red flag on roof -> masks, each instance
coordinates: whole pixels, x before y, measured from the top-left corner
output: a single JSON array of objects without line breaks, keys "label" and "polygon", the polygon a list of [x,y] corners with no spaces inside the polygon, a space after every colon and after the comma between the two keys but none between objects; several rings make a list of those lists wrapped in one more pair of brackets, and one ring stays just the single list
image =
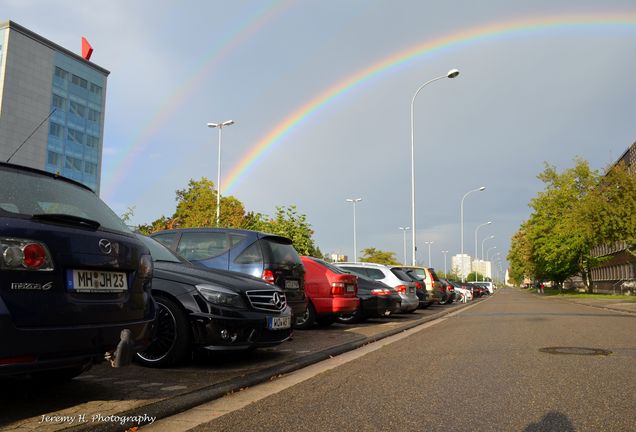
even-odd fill
[{"label": "red flag on roof", "polygon": [[82,56],[86,61],[90,60],[90,58],[93,52],[93,49],[89,42],[87,41],[85,37],[81,37],[82,47]]}]

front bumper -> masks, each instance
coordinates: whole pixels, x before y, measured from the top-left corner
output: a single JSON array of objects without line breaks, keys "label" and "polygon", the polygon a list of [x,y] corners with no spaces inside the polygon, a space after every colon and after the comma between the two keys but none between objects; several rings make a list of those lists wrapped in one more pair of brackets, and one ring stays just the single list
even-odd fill
[{"label": "front bumper", "polygon": [[[244,350],[261,347],[275,346],[291,338],[292,334],[292,312],[288,305],[281,313],[273,313],[250,311],[236,311],[230,316],[207,313],[194,313],[190,315],[195,345],[213,351],[225,351]],[[272,318],[281,318],[288,321],[290,328],[271,329],[269,323]]]}]

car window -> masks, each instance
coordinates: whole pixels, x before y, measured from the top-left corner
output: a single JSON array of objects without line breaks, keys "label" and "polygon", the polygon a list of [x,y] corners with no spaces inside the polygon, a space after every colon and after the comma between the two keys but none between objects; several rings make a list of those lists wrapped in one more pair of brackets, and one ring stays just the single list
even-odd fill
[{"label": "car window", "polygon": [[367,268],[367,273],[370,278],[377,280],[384,279],[385,277],[384,273],[381,270],[372,268]]},{"label": "car window", "polygon": [[255,242],[243,251],[234,261],[234,263],[239,264],[263,264],[263,257],[261,249],[259,242]]},{"label": "car window", "polygon": [[291,244],[280,242],[272,238],[267,238],[259,240],[267,253],[267,257],[270,263],[291,264],[302,264],[298,254]]},{"label": "car window", "polygon": [[368,278],[369,276],[365,268],[349,266],[338,266],[341,268],[351,273],[358,274],[364,276]]},{"label": "car window", "polygon": [[[59,215],[57,221],[64,220],[63,216],[77,217],[97,222],[104,229],[130,233],[131,231],[124,223],[95,193],[67,181],[23,170],[1,167],[0,173],[0,208],[3,214],[8,216],[15,215],[26,216]],[[24,193],[27,184],[29,193]]]},{"label": "car window", "polygon": [[173,249],[174,249],[175,243],[178,237],[178,232],[172,232],[168,233],[163,233],[152,235],[152,238],[158,241],[163,244],[167,247]]},{"label": "car window", "polygon": [[420,268],[413,268],[415,269],[411,269],[411,271],[416,277],[417,278],[421,280],[425,280],[427,279],[427,275],[425,270]]},{"label": "car window", "polygon": [[390,270],[396,277],[402,281],[410,282],[416,280],[406,272],[400,269],[394,268]]},{"label": "car window", "polygon": [[245,240],[247,237],[246,235],[242,234],[231,233],[230,235],[229,233],[230,241],[230,246],[231,248],[235,246]]},{"label": "car window", "polygon": [[226,233],[218,232],[183,232],[176,252],[189,260],[202,260],[221,255],[229,249],[229,243]]},{"label": "car window", "polygon": [[153,261],[160,261],[167,262],[182,263],[187,262],[186,260],[174,254],[174,253],[161,243],[154,239],[143,235],[138,234],[137,237],[139,239],[147,246],[151,254]]},{"label": "car window", "polygon": [[440,280],[439,278],[433,269],[429,269],[429,271],[433,280],[434,281],[439,282]]}]

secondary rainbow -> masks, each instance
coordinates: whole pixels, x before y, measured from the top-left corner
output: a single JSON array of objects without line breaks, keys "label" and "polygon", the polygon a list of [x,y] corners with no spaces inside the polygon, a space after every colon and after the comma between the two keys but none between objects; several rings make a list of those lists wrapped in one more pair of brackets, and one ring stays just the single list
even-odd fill
[{"label": "secondary rainbow", "polygon": [[[227,195],[243,177],[279,143],[312,115],[335,100],[368,81],[417,59],[441,51],[464,46],[498,38],[508,35],[523,34],[533,35],[542,31],[571,30],[636,30],[636,11],[624,12],[601,12],[594,14],[585,14],[527,18],[503,22],[499,22],[471,28],[422,43],[394,54],[352,75],[329,88],[300,107],[288,116],[248,151],[245,155],[230,171],[223,182],[222,194]],[[456,65],[447,65],[450,69]],[[441,69],[440,74],[447,71]]]}]

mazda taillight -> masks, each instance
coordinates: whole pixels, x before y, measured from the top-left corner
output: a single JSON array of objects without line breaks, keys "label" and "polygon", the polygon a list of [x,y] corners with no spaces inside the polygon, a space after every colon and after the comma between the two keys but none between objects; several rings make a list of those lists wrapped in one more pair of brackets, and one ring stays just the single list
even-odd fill
[{"label": "mazda taillight", "polygon": [[262,274],[262,278],[265,282],[273,284],[275,283],[275,278],[274,274],[272,270],[267,269],[265,270],[264,270]]},{"label": "mazda taillight", "polygon": [[0,269],[17,270],[48,271],[52,271],[54,268],[51,255],[47,248],[43,243],[32,240],[0,237]]}]

